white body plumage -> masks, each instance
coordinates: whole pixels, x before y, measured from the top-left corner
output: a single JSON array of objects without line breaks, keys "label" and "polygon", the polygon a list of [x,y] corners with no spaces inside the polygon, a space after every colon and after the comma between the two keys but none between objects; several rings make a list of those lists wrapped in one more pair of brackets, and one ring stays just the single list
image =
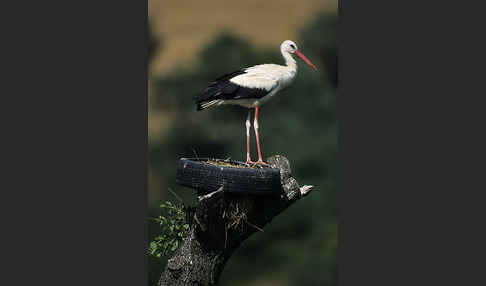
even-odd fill
[{"label": "white body plumage", "polygon": [[268,94],[261,98],[257,99],[250,99],[228,100],[223,102],[222,104],[237,104],[249,108],[251,108],[262,105],[270,99],[281,90],[290,85],[297,74],[297,67],[295,64],[292,66],[285,66],[274,64],[264,64],[255,66],[244,69],[246,74],[239,75],[229,80],[231,82],[243,87],[250,88],[256,88],[263,89],[269,92]]}]

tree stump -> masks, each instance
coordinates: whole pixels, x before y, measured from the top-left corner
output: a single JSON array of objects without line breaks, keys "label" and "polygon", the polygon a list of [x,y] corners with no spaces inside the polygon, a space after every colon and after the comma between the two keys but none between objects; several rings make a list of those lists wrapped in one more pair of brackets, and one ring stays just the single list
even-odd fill
[{"label": "tree stump", "polygon": [[296,201],[310,193],[313,187],[305,185],[301,187],[292,176],[289,162],[284,156],[276,155],[267,159],[270,167],[259,169],[214,166],[209,168],[196,166],[198,162],[190,162],[186,159],[181,159],[178,170],[177,179],[179,184],[195,188],[198,195],[198,204],[196,205],[193,222],[183,242],[168,261],[166,268],[162,274],[158,285],[177,286],[196,285],[207,286],[216,284],[227,261],[242,242],[255,232],[259,231],[275,217]]}]

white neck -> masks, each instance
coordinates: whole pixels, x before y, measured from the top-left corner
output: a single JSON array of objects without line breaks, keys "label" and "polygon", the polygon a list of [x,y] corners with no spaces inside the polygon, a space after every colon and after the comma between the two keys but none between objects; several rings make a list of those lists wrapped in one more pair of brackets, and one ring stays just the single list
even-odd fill
[{"label": "white neck", "polygon": [[297,69],[296,61],[295,60],[290,53],[285,51],[281,50],[282,55],[285,60],[286,66],[291,69],[291,70],[296,71]]}]

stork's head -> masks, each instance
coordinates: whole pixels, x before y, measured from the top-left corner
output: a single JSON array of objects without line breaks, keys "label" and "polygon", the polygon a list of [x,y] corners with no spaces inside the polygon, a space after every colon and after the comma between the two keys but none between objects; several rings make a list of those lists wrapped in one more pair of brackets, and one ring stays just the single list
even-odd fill
[{"label": "stork's head", "polygon": [[285,40],[281,45],[281,50],[289,53],[293,53],[297,50],[298,50],[297,46],[294,42],[290,40]]},{"label": "stork's head", "polygon": [[313,64],[299,51],[297,46],[294,42],[290,40],[285,40],[281,45],[281,49],[282,53],[286,53],[293,54],[300,58],[302,60],[312,68],[317,71],[317,69],[314,64]]}]

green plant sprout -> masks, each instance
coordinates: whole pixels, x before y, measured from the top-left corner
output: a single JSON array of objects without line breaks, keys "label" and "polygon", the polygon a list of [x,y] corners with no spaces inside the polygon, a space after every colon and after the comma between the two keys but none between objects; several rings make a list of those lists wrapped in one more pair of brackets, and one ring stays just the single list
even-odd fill
[{"label": "green plant sprout", "polygon": [[158,223],[161,228],[161,234],[157,236],[154,240],[149,243],[148,254],[159,258],[162,256],[166,256],[176,250],[183,239],[186,236],[189,229],[189,225],[186,221],[186,215],[182,203],[178,204],[171,203],[170,201],[166,201],[159,206],[168,213],[166,216],[161,215],[157,218],[152,218]]}]

